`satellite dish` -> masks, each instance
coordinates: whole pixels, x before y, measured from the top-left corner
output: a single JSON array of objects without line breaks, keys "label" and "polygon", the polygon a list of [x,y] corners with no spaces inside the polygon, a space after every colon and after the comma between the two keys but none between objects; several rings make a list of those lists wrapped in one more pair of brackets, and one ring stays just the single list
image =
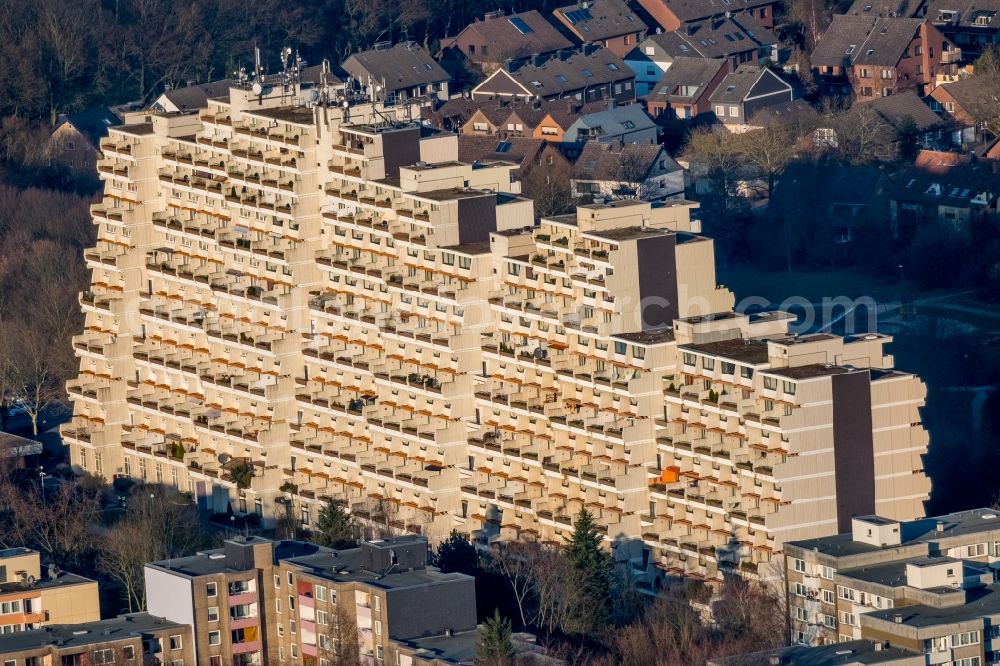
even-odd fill
[{"label": "satellite dish", "polygon": [[263,92],[263,86],[259,81],[255,81],[252,85],[252,91],[254,94],[259,95]]},{"label": "satellite dish", "polygon": [[308,102],[314,103],[318,101],[320,97],[320,92],[314,89],[309,91],[308,98]]},{"label": "satellite dish", "polygon": [[223,454],[219,454],[217,458],[220,464],[225,464],[230,460],[230,456],[228,454],[222,453]]},{"label": "satellite dish", "polygon": [[349,107],[349,102],[346,100],[345,99],[342,103],[343,108],[345,108],[345,109]]},{"label": "satellite dish", "polygon": [[377,92],[381,92],[383,89],[384,88],[380,85],[378,85],[375,87],[375,91]]},{"label": "satellite dish", "polygon": [[27,587],[34,587],[36,583],[36,579],[34,575],[28,574],[25,580]]}]

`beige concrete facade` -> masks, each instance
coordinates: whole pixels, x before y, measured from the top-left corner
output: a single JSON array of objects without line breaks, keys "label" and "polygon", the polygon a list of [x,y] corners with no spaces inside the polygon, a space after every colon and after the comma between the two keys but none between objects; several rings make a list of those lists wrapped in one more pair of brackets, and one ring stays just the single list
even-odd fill
[{"label": "beige concrete facade", "polygon": [[97,582],[83,577],[65,573],[53,568],[42,570],[39,552],[24,548],[0,549],[0,634],[12,633],[55,624],[66,624],[97,621],[101,617]]},{"label": "beige concrete facade", "polygon": [[[69,384],[75,417],[63,430],[74,465],[105,477],[123,475],[189,490],[206,509],[294,515],[308,525],[326,499],[341,502],[359,517],[437,538],[457,527],[483,541],[524,537],[560,542],[579,510],[590,509],[610,539],[632,540],[636,562],[654,578],[667,572],[718,578],[720,564],[767,562],[786,540],[836,533],[848,487],[837,483],[838,450],[857,440],[867,452],[871,511],[903,519],[919,516],[929,487],[920,462],[926,443],[918,412],[925,390],[914,376],[895,372],[881,349],[888,339],[789,336],[787,318],[732,315],[733,295],[715,282],[713,241],[700,235],[690,202],[600,204],[535,224],[532,202],[520,197],[512,163],[456,163],[454,137],[337,108],[287,106],[294,95],[260,98],[235,88],[197,115],[152,115],[147,122],[112,129],[99,168],[106,183],[104,200],[92,208],[99,242],[85,253],[94,279],[81,300],[87,327],[73,342],[81,361],[80,377]],[[228,471],[245,460],[256,471],[249,488],[238,491]],[[859,425],[843,415],[858,408],[869,417]]]}]

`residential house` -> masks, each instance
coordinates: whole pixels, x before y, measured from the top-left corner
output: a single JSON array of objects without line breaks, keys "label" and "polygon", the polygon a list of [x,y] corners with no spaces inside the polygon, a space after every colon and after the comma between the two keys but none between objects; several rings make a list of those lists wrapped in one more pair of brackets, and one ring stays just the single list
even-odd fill
[{"label": "residential house", "polygon": [[790,102],[795,98],[793,86],[770,69],[754,66],[744,65],[724,78],[709,98],[710,103],[717,119],[731,131],[735,132],[744,131],[750,127],[749,120],[759,109],[772,105]]},{"label": "residential house", "polygon": [[581,113],[606,108],[606,102],[599,101],[584,105],[573,99],[566,99],[547,101],[537,99],[528,102],[518,98],[496,98],[478,99],[456,98],[447,102],[437,110],[426,115],[427,122],[434,127],[473,136],[532,137],[558,143],[562,141],[564,132],[575,122]]},{"label": "residential house", "polygon": [[[196,660],[191,626],[186,622],[172,622],[148,613],[133,613],[110,619],[70,624],[59,624],[36,629],[0,635],[0,662],[7,666],[80,666],[124,664],[161,664],[165,666],[184,666],[211,663]],[[252,662],[231,656],[226,664],[249,666]],[[221,666],[221,661],[213,661],[210,666]]]},{"label": "residential house", "polygon": [[968,235],[977,224],[996,223],[1000,190],[1000,164],[992,160],[972,160],[971,157],[925,150],[918,155],[914,165],[895,178],[896,185],[890,192],[890,222],[894,236],[905,241],[913,236],[920,227],[933,224],[941,224]]},{"label": "residential house", "polygon": [[737,3],[725,0],[639,0],[639,4],[656,20],[665,31],[677,31],[689,25],[705,22],[715,18],[728,16],[752,18],[765,27],[774,28],[774,11],[778,3],[774,0],[747,0]]},{"label": "residential house", "polygon": [[674,59],[670,52],[651,37],[647,37],[638,46],[627,53],[624,57],[626,64],[635,74],[637,96],[642,97],[648,94],[671,65]]},{"label": "residential house", "polygon": [[0,432],[0,461],[4,464],[17,468],[34,467],[43,452],[43,445],[38,441],[7,432]]},{"label": "residential house", "polygon": [[948,41],[961,51],[963,59],[970,62],[979,56],[986,47],[1000,43],[1000,0],[928,0],[922,15],[938,29]]},{"label": "residential house", "polygon": [[654,89],[647,94],[644,99],[648,114],[658,118],[666,113],[680,119],[689,119],[711,112],[709,98],[729,72],[727,60],[685,57],[677,57],[661,78]]},{"label": "residential house", "polygon": [[381,102],[386,105],[399,105],[406,101],[420,98],[448,100],[449,75],[431,56],[424,48],[412,41],[393,45],[382,43],[369,50],[352,54],[342,63],[342,67],[364,91],[370,100]]},{"label": "residential house", "polygon": [[584,45],[581,51],[570,53],[561,52],[558,56],[539,65],[527,64],[511,71],[506,68],[499,69],[472,90],[472,99],[509,98],[526,100],[537,97],[546,100],[572,98],[584,103],[599,100],[614,99],[620,102],[635,101],[634,73],[621,59],[608,49]]},{"label": "residential house", "polygon": [[641,105],[616,106],[597,112],[581,115],[565,132],[563,141],[569,143],[582,143],[588,141],[595,141],[614,144],[619,147],[629,143],[639,143],[654,144],[658,142],[658,133],[656,124],[645,111]]},{"label": "residential house", "polygon": [[856,15],[883,16],[925,19],[932,23],[951,43],[961,50],[963,59],[968,62],[978,57],[986,46],[1000,42],[1000,19],[996,18],[1000,10],[1000,0],[855,0],[847,13]]},{"label": "residential house", "polygon": [[[792,251],[805,255],[807,261],[821,261],[835,251],[837,259],[850,259],[863,229],[877,220],[885,218],[883,193],[889,188],[889,179],[880,169],[870,166],[853,166],[811,161],[796,161],[789,164],[776,180],[770,197],[769,212],[777,221],[788,221],[795,232]],[[804,210],[809,210],[808,225],[799,225]]]},{"label": "residential house", "polygon": [[772,31],[747,18],[720,17],[701,23],[690,24],[681,30],[653,35],[643,42],[640,47],[654,46],[652,53],[656,56],[656,45],[670,57],[724,58],[728,60],[732,72],[741,64],[755,64],[764,60],[777,60],[777,37]]},{"label": "residential house", "polygon": [[556,162],[569,165],[567,161],[555,144],[541,139],[526,137],[515,137],[503,138],[484,136],[474,136],[462,134],[458,139],[458,156],[460,161],[476,165],[491,164],[506,162],[517,165],[511,176],[524,183],[534,168],[541,164],[552,165]]},{"label": "residential house", "polygon": [[822,95],[853,95],[858,101],[893,95],[914,88],[921,95],[929,94],[936,86],[938,74],[953,73],[962,53],[953,47],[933,25],[921,19],[848,15],[837,15],[814,49],[811,59],[812,68]]},{"label": "residential house", "polygon": [[977,141],[980,128],[974,118],[975,109],[981,104],[1000,104],[1000,99],[987,97],[992,93],[988,92],[980,77],[964,77],[951,82],[942,83],[936,87],[929,96],[931,108],[952,121],[951,142],[956,145],[966,145]]},{"label": "residential house", "polygon": [[803,135],[814,130],[820,122],[820,115],[808,102],[800,98],[759,108],[750,116],[747,125],[753,129],[775,126],[780,126],[791,129],[797,128],[803,130]]},{"label": "residential house", "polygon": [[151,110],[168,113],[187,112],[195,111],[206,107],[208,99],[218,97],[227,96],[234,82],[228,79],[198,84],[190,84],[186,86],[167,89],[150,105]]},{"label": "residential house", "polygon": [[871,100],[851,107],[853,112],[866,108],[874,109],[879,116],[896,130],[903,130],[908,121],[913,120],[917,134],[916,141],[926,147],[936,146],[948,138],[944,130],[946,124],[943,119],[928,106],[914,91],[910,90],[900,94]]},{"label": "residential house", "polygon": [[108,135],[108,128],[122,124],[121,118],[105,107],[95,107],[79,113],[60,116],[59,120],[50,135],[46,147],[46,152],[50,161],[68,166],[71,170],[92,172],[100,155],[100,140]]},{"label": "residential house", "polygon": [[619,149],[610,144],[591,141],[585,144],[574,166],[571,182],[574,192],[580,196],[588,196],[598,199],[641,199],[649,201],[658,201],[683,198],[685,187],[685,172],[661,145],[627,144]]},{"label": "residential house", "polygon": [[622,58],[639,43],[648,28],[624,0],[582,0],[577,4],[558,8],[553,11],[553,15],[581,44],[596,44],[608,49]]},{"label": "residential house", "polygon": [[43,572],[39,552],[25,548],[15,547],[0,551],[0,635],[25,631],[52,624],[87,622],[101,619],[97,581],[61,571],[55,565],[49,565]]},{"label": "residential house", "polygon": [[467,26],[457,35],[441,40],[441,51],[457,50],[468,60],[480,66],[488,73],[507,63],[516,63],[530,57],[543,57],[563,49],[572,47],[572,43],[550,24],[538,11],[532,10],[508,16],[501,10],[486,14],[483,20],[477,20]]}]

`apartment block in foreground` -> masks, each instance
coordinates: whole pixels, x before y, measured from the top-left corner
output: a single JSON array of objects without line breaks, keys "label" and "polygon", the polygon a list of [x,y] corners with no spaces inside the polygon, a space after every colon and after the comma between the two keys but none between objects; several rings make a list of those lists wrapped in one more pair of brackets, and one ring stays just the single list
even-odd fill
[{"label": "apartment block in foreground", "polygon": [[693,203],[621,201],[581,206],[574,213],[536,221],[531,201],[522,197],[513,162],[457,162],[457,138],[365,107],[324,105],[298,86],[259,95],[238,86],[193,114],[150,113],[111,130],[98,168],[105,182],[104,200],[92,208],[99,241],[86,254],[93,282],[80,299],[86,329],[74,339],[81,372],[68,386],[75,414],[63,430],[75,466],[106,477],[123,476],[189,490],[204,509],[294,517],[308,527],[325,501],[341,502],[358,518],[437,539],[456,528],[481,540],[531,538],[560,543],[585,507],[651,584],[668,573],[717,578],[721,567],[767,564],[786,540],[825,536],[846,529],[851,515],[877,513],[902,520],[920,517],[929,486],[920,462],[928,442],[918,414],[926,392],[917,377],[893,370],[885,336],[793,335],[788,314],[732,314],[734,297],[715,280],[713,240],[701,235]]},{"label": "apartment block in foreground", "polygon": [[[1000,513],[991,509],[979,509],[912,521],[891,520],[877,516],[854,517],[849,531],[833,536],[786,543],[784,547],[792,637],[797,643],[820,644],[859,639],[888,640],[895,644],[935,655],[929,663],[946,663],[975,656],[984,664],[995,662],[990,641],[1000,636],[997,595],[993,585],[1000,566]],[[977,633],[974,643],[969,637],[947,638],[971,630]]]},{"label": "apartment block in foreground", "polygon": [[0,551],[0,634],[9,634],[49,625],[95,621],[100,619],[98,585],[96,581],[61,571],[53,565],[42,571],[40,553],[26,548],[11,548]]},{"label": "apartment block in foreground", "polygon": [[476,632],[476,599],[473,578],[459,573],[444,574],[427,564],[428,550],[425,537],[403,536],[394,539],[362,543],[358,548],[336,551],[301,542],[275,542],[255,537],[226,540],[223,549],[201,553],[195,556],[146,564],[145,578],[150,612],[194,628],[194,663],[214,666],[218,664],[253,665],[283,663],[328,664],[334,661],[340,638],[357,627],[363,664],[397,663],[395,641],[435,636],[445,644],[454,632]]}]

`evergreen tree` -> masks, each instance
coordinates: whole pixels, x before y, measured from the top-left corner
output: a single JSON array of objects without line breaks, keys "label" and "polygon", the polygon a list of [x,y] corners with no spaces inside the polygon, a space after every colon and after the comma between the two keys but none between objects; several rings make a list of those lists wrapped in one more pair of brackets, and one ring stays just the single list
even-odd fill
[{"label": "evergreen tree", "polygon": [[448,538],[444,540],[438,548],[434,556],[434,563],[443,573],[458,572],[473,575],[479,567],[479,556],[475,547],[469,540],[467,535],[461,533],[453,529]]},{"label": "evergreen tree", "polygon": [[614,582],[613,565],[610,556],[601,549],[603,538],[590,512],[584,509],[579,514],[574,525],[574,531],[565,549],[565,553],[571,564],[575,573],[575,581],[581,594],[580,601],[572,614],[572,620],[568,628],[580,634],[588,634],[599,631],[606,627],[610,621],[612,612],[612,590]]},{"label": "evergreen tree", "polygon": [[320,512],[313,537],[313,541],[319,545],[336,549],[344,549],[357,547],[356,534],[356,528],[351,517],[338,503],[328,502]]},{"label": "evergreen tree", "polygon": [[492,617],[487,619],[480,628],[476,659],[477,666],[504,666],[510,663],[514,656],[513,644],[511,639],[512,629],[510,619],[501,617],[498,608]]}]

